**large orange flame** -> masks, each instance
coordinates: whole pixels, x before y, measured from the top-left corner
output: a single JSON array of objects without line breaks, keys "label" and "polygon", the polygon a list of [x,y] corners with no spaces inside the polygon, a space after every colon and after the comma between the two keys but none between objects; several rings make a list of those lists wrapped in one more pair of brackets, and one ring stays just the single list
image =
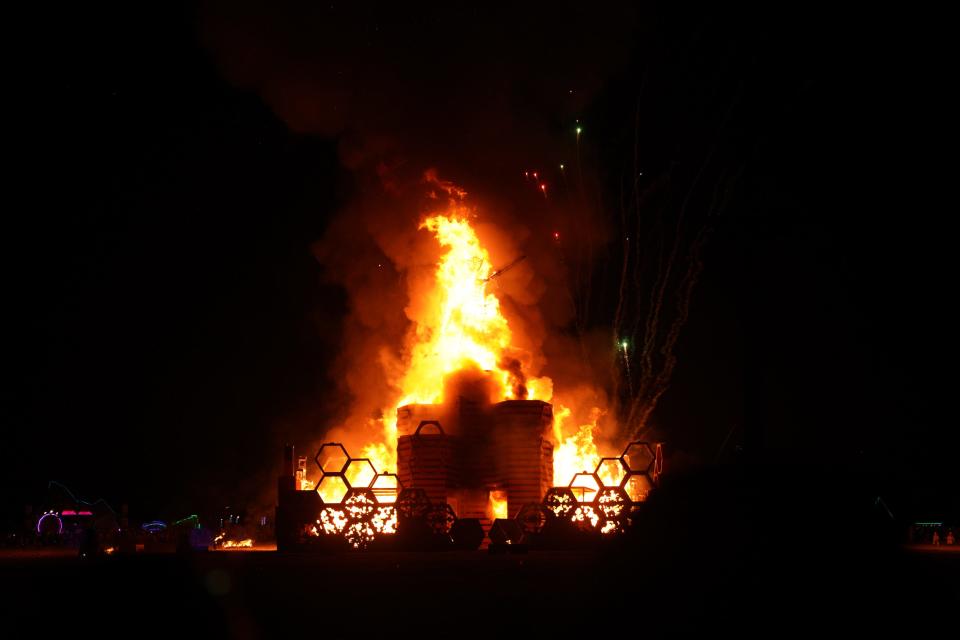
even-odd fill
[{"label": "large orange flame", "polygon": [[[516,350],[512,348],[512,332],[497,297],[490,289],[491,278],[496,272],[487,250],[481,243],[470,221],[471,213],[461,202],[466,193],[445,183],[437,183],[453,197],[446,210],[429,214],[420,222],[419,229],[428,231],[434,235],[443,251],[437,264],[433,289],[425,294],[430,303],[428,317],[416,320],[405,354],[405,367],[397,383],[399,390],[397,402],[383,411],[384,441],[365,446],[362,456],[370,459],[379,471],[394,470],[396,465],[396,408],[412,403],[434,404],[443,402],[444,382],[451,374],[471,367],[487,372],[495,401],[510,399],[552,400],[553,382],[547,377],[529,377]],[[564,438],[562,423],[571,412],[564,407],[558,407],[554,428],[557,447],[555,458],[555,483],[566,485],[583,464],[593,464],[587,471],[593,471],[599,458],[593,439],[593,428],[583,427],[572,436]]]},{"label": "large orange flame", "polygon": [[601,459],[593,436],[599,411],[594,409],[592,423],[581,425],[570,437],[564,437],[564,423],[568,421],[572,413],[570,409],[563,405],[559,405],[554,408],[554,438],[556,442],[554,453],[554,486],[567,486],[576,473],[587,472],[593,472]]},{"label": "large orange flame", "polygon": [[499,301],[493,293],[487,292],[487,279],[493,272],[488,253],[480,244],[475,232],[462,212],[455,212],[451,215],[434,215],[425,219],[419,227],[432,231],[446,252],[441,258],[436,271],[436,314],[429,323],[416,326],[417,341],[410,352],[410,364],[400,383],[404,396],[399,404],[421,403],[429,404],[442,402],[443,382],[448,375],[471,365],[489,372],[501,395],[510,398],[509,373],[499,367],[503,352],[510,347],[512,335],[506,320],[501,313]]}]

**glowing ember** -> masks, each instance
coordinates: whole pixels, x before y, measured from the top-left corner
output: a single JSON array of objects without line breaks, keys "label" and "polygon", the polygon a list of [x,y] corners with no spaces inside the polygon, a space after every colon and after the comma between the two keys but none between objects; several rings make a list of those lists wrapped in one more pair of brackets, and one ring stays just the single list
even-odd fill
[{"label": "glowing ember", "polygon": [[627,497],[621,493],[619,489],[603,489],[600,493],[597,499],[597,506],[605,517],[612,518],[621,515],[627,504]]},{"label": "glowing ember", "polygon": [[326,508],[320,511],[320,517],[317,523],[325,534],[331,535],[340,533],[344,530],[348,523],[344,510],[332,508]]},{"label": "glowing ember", "polygon": [[553,488],[548,491],[544,501],[546,507],[555,515],[562,518],[570,514],[577,502],[575,497],[570,489],[562,488]]},{"label": "glowing ember", "polygon": [[388,506],[378,507],[371,520],[371,524],[378,533],[391,534],[396,533],[397,521],[397,514],[395,508]]},{"label": "glowing ember", "polygon": [[252,539],[246,539],[238,541],[228,540],[223,542],[222,547],[225,548],[252,548],[253,544]]},{"label": "glowing ember", "polygon": [[326,535],[341,535],[355,549],[364,548],[382,534],[394,534],[397,530],[397,512],[393,505],[380,505],[374,490],[352,490],[341,504],[335,507],[327,507],[320,512],[316,525],[310,528],[309,534],[313,536]]},{"label": "glowing ember", "polygon": [[376,506],[376,499],[370,494],[357,492],[347,498],[342,505],[349,519],[356,520],[362,520],[373,513]]},{"label": "glowing ember", "polygon": [[350,543],[353,548],[357,549],[363,547],[372,542],[375,537],[376,533],[372,525],[369,521],[351,523],[347,528],[344,534],[345,539]]},{"label": "glowing ember", "polygon": [[596,528],[600,520],[600,517],[596,510],[591,506],[587,505],[581,505],[576,508],[571,519],[577,526]]}]

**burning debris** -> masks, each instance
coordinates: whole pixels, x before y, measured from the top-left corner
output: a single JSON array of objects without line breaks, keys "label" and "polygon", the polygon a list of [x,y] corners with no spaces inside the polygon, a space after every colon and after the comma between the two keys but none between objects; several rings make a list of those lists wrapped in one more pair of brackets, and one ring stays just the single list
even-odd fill
[{"label": "burning debris", "polygon": [[221,547],[225,549],[236,548],[253,548],[253,540],[248,538],[238,541],[230,540],[226,540],[222,542]]}]

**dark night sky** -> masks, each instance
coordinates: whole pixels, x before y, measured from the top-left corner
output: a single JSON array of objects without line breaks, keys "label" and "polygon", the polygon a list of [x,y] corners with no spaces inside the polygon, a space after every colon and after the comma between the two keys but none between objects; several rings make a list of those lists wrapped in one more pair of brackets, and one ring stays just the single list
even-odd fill
[{"label": "dark night sky", "polygon": [[[239,63],[256,67],[264,44],[215,4],[150,10],[78,8],[32,21],[13,95],[13,192],[4,216],[5,360],[11,375],[4,404],[3,503],[15,511],[54,478],[84,494],[176,514],[255,494],[258,487],[272,486],[279,443],[296,435],[284,418],[307,410],[323,392],[344,306],[343,293],[323,283],[310,248],[355,189],[354,177],[337,159],[345,128],[390,133],[394,145],[422,141],[415,153],[430,156],[454,127],[465,130],[464,155],[484,140],[484,126],[470,110],[433,113],[437,140],[418,101],[424,96],[483,94],[490,105],[504,103],[517,120],[544,123],[532,140],[554,145],[574,113],[594,124],[596,162],[610,182],[626,156],[640,76],[646,71],[644,139],[651,164],[668,164],[696,153],[726,90],[744,82],[729,144],[748,165],[733,205],[713,238],[673,388],[664,399],[658,419],[674,426],[676,446],[709,458],[745,410],[761,412],[767,446],[794,459],[864,457],[868,465],[898,469],[877,481],[907,504],[949,494],[958,440],[952,408],[956,348],[950,200],[944,196],[957,162],[939,160],[942,148],[955,148],[947,125],[936,33],[920,38],[912,22],[834,15],[812,9],[793,15],[642,7],[616,28],[628,45],[622,51],[602,41],[602,26],[624,12],[596,10],[595,22],[577,23],[566,5],[444,15],[470,22],[466,43],[487,42],[491,51],[464,46],[413,88],[425,93],[396,99],[396,112],[379,119],[377,100],[356,100],[354,117],[282,112],[302,87],[273,102],[263,96],[289,80],[258,67],[245,76],[223,60],[244,51]],[[383,22],[400,25],[368,48],[352,73],[371,73],[385,57],[403,81],[457,38],[458,30],[417,17],[435,15],[435,5],[414,16],[372,7],[325,17],[322,46],[310,38],[309,21],[291,39],[289,54],[323,66],[357,61],[359,48],[346,40]],[[597,81],[582,104],[551,102],[550,90],[569,74]],[[267,32],[283,34],[305,9],[303,3],[269,11]],[[576,40],[560,40],[556,56],[576,59],[578,51],[603,50],[577,70],[552,64],[554,33],[572,33]],[[444,73],[466,61],[470,69],[455,81]],[[547,60],[522,62],[543,45]],[[518,82],[533,67],[542,78]],[[231,33],[228,47],[210,33]]]}]

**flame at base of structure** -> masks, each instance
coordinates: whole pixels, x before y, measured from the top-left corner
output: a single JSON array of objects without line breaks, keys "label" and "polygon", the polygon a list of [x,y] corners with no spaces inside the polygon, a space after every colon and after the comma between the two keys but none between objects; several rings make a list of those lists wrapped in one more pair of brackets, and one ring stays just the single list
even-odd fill
[{"label": "flame at base of structure", "polygon": [[[431,502],[423,488],[402,486],[394,474],[354,474],[352,483],[348,476],[350,467],[359,461],[371,466],[370,460],[350,458],[340,443],[325,443],[316,457],[322,475],[313,491],[281,491],[278,513],[278,549],[311,546],[311,540],[323,543],[325,548],[363,549],[372,548],[479,548],[490,522],[484,528],[477,518],[460,518],[450,504]],[[513,519],[507,519],[505,493],[490,491],[490,518],[494,523],[515,522],[515,526],[501,527],[519,532],[506,539],[506,544],[554,544],[565,536],[574,544],[584,544],[594,534],[602,538],[623,533],[631,526],[638,510],[658,484],[663,470],[661,444],[634,441],[628,445],[620,456],[603,458],[594,471],[577,473],[566,486],[549,488],[541,501],[524,504]],[[286,510],[297,500],[304,506],[303,513],[316,508],[311,519],[295,524],[295,535],[280,530],[282,523],[292,520]],[[253,546],[251,540],[224,542],[224,548]],[[335,480],[335,485],[347,487],[341,495],[325,486]],[[345,455],[342,459],[336,458],[340,451]]]}]

